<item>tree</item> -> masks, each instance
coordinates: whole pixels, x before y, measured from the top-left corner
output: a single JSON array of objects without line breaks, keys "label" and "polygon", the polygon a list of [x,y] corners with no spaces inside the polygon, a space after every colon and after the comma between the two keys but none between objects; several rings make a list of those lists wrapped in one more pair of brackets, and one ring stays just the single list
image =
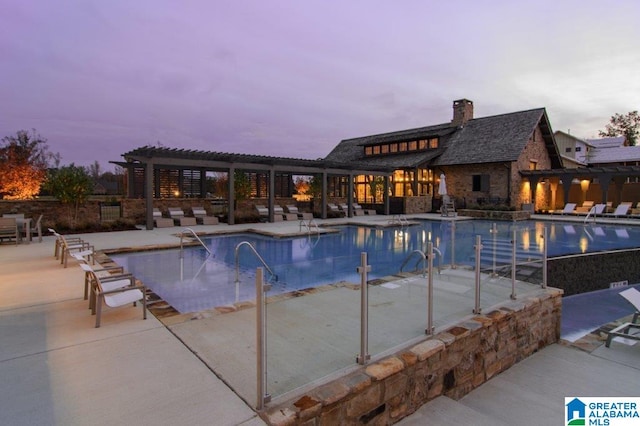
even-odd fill
[{"label": "tree", "polygon": [[605,126],[605,131],[599,131],[599,136],[604,137],[608,137],[625,136],[625,144],[631,146],[635,146],[638,140],[640,133],[640,116],[637,111],[633,111],[624,115],[616,113],[615,115],[610,118],[610,123]]},{"label": "tree", "polygon": [[46,177],[46,171],[50,161],[59,161],[59,154],[54,154],[49,151],[46,141],[33,128],[32,133],[22,130],[18,131],[16,136],[7,136],[2,138],[2,144],[0,148],[0,197],[8,199],[29,199],[37,196]]},{"label": "tree", "polygon": [[247,174],[241,170],[235,170],[234,175],[234,188],[236,202],[250,198],[251,194],[251,182]]},{"label": "tree", "polygon": [[72,229],[77,222],[79,209],[80,205],[84,204],[93,190],[94,183],[88,172],[82,166],[76,166],[72,163],[71,165],[62,167],[58,169],[51,170],[47,179],[46,187],[49,192],[62,203],[69,205],[69,222]]}]

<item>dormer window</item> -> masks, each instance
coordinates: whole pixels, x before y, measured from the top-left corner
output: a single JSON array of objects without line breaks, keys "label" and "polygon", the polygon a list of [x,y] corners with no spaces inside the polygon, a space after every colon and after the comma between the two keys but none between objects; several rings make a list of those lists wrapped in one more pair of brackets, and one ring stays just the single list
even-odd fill
[{"label": "dormer window", "polygon": [[385,144],[369,145],[364,147],[364,152],[366,156],[384,155],[400,153],[423,151],[431,149],[437,149],[439,145],[438,137],[409,141],[386,143]]}]

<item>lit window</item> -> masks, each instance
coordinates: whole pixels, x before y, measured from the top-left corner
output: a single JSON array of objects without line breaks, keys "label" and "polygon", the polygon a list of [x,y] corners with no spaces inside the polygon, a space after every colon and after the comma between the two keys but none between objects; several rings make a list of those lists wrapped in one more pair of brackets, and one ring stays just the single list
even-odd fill
[{"label": "lit window", "polygon": [[430,139],[429,140],[429,147],[430,149],[434,149],[438,148],[438,138],[432,138]]},{"label": "lit window", "polygon": [[408,145],[408,150],[411,151],[416,151],[417,149],[417,141],[410,141]]},{"label": "lit window", "polygon": [[368,146],[366,147],[365,148],[365,155],[372,155],[373,153],[372,147]]},{"label": "lit window", "polygon": [[400,142],[399,145],[399,151],[402,152],[406,152],[407,150],[407,142]]},{"label": "lit window", "polygon": [[537,162],[535,161],[530,161],[529,168],[529,170],[536,170],[537,168]]},{"label": "lit window", "polygon": [[390,149],[390,152],[393,153],[397,152],[398,150],[398,145],[395,143],[393,143],[389,145]]},{"label": "lit window", "polygon": [[380,154],[380,146],[374,146],[373,149],[373,154],[376,155]]},{"label": "lit window", "polygon": [[387,154],[389,151],[389,145],[381,145],[381,154]]},{"label": "lit window", "polygon": [[425,140],[419,140],[418,143],[418,148],[419,150],[423,150],[427,148],[427,141]]}]

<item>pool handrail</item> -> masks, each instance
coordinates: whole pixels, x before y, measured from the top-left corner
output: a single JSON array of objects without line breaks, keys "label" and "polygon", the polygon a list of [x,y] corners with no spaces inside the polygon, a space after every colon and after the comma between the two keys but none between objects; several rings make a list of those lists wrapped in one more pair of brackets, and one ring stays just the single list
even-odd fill
[{"label": "pool handrail", "polygon": [[192,234],[195,239],[203,246],[210,256],[212,253],[208,247],[205,244],[198,236],[193,229],[189,228],[184,228],[181,233],[180,236],[180,258],[183,258],[183,238],[185,234],[187,231]]},{"label": "pool handrail", "polygon": [[235,250],[235,282],[238,283],[239,281],[239,248],[244,245],[249,246],[252,251],[265,268],[277,282],[278,278],[277,276],[271,269],[257,251],[252,244],[248,241],[242,241],[236,245]]}]

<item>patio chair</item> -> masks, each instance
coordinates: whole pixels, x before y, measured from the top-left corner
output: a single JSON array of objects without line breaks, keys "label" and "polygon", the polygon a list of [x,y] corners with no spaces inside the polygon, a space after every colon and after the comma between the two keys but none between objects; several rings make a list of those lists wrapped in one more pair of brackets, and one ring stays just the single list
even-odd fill
[{"label": "patio chair", "polygon": [[213,216],[209,216],[204,208],[205,207],[197,206],[192,208],[192,213],[195,218],[197,223],[204,225],[214,225],[219,223],[218,217]]},{"label": "patio chair", "polygon": [[32,240],[34,235],[37,234],[38,236],[38,242],[42,242],[42,222],[43,214],[40,214],[34,225],[30,228],[29,235],[26,235],[26,239],[27,237],[31,242]]},{"label": "patio chair", "polygon": [[353,206],[353,212],[354,216],[362,216],[368,213],[364,210],[360,204],[354,203]]},{"label": "patio chair", "polygon": [[629,214],[628,213],[631,207],[632,203],[630,202],[621,202],[616,208],[613,213],[606,214],[606,216],[615,217],[625,216]]},{"label": "patio chair", "polygon": [[344,211],[343,211],[335,204],[331,203],[327,203],[327,205],[329,212],[331,212],[335,213],[339,216],[340,216],[344,215]]},{"label": "patio chair", "polygon": [[575,212],[576,204],[577,203],[567,203],[564,208],[560,213],[563,215],[568,214],[572,214]]},{"label": "patio chair", "polygon": [[640,323],[637,322],[640,317],[640,291],[639,291],[632,287],[619,293],[619,295],[623,297],[634,306],[635,312],[633,315],[632,321],[623,324],[615,328],[608,333],[607,339],[605,345],[608,348],[615,337],[620,337],[635,340],[640,340],[640,334],[636,331],[640,330]]},{"label": "patio chair", "polygon": [[189,226],[196,225],[196,217],[186,217],[184,212],[181,208],[177,207],[169,207],[168,211],[170,218],[174,220],[174,224],[182,226]]},{"label": "patio chair", "polygon": [[15,239],[16,245],[17,245],[20,239],[17,222],[16,218],[10,217],[2,217],[0,220],[0,240],[7,238],[8,239]]},{"label": "patio chair", "polygon": [[157,228],[172,227],[174,226],[174,223],[173,219],[169,218],[164,218],[162,212],[157,208],[153,208],[153,216],[154,224]]},{"label": "patio chair", "polygon": [[[92,272],[98,276],[102,278],[115,277],[117,276],[125,278],[124,277],[131,274],[125,274],[123,267],[119,266],[111,266],[96,268],[93,267],[81,257],[79,257],[79,266],[85,271],[84,290],[84,300],[88,300],[89,290],[91,286]],[[74,257],[78,255],[74,255]]]},{"label": "patio chair", "polygon": [[258,212],[261,221],[268,221],[269,213],[269,211],[267,207],[263,205],[255,205],[255,207]]},{"label": "patio chair", "polygon": [[131,303],[135,306],[142,299],[143,319],[147,318],[146,305],[145,287],[142,285],[137,285],[133,275],[100,278],[94,271],[89,272],[92,288],[90,304],[92,308],[92,314],[96,314],[96,328],[100,328],[102,308],[103,303],[112,308],[123,306]]},{"label": "patio chair", "polygon": [[[278,208],[277,210],[283,219],[287,221],[294,221],[298,220],[298,212],[294,213],[289,210],[289,206],[281,207],[283,206],[277,206]],[[294,208],[297,212],[297,208],[294,207]],[[285,213],[285,207],[287,211]]]},{"label": "patio chair", "polygon": [[77,237],[70,237],[68,238],[58,233],[50,227],[49,230],[56,238],[54,253],[55,258],[60,258],[60,263],[67,267],[68,257],[73,253],[88,257],[92,259],[93,255],[94,247],[87,242]]},{"label": "patio chair", "polygon": [[584,201],[582,205],[583,206],[577,207],[576,206],[575,213],[582,214],[586,214],[590,211],[594,204],[594,202],[592,201]]}]

